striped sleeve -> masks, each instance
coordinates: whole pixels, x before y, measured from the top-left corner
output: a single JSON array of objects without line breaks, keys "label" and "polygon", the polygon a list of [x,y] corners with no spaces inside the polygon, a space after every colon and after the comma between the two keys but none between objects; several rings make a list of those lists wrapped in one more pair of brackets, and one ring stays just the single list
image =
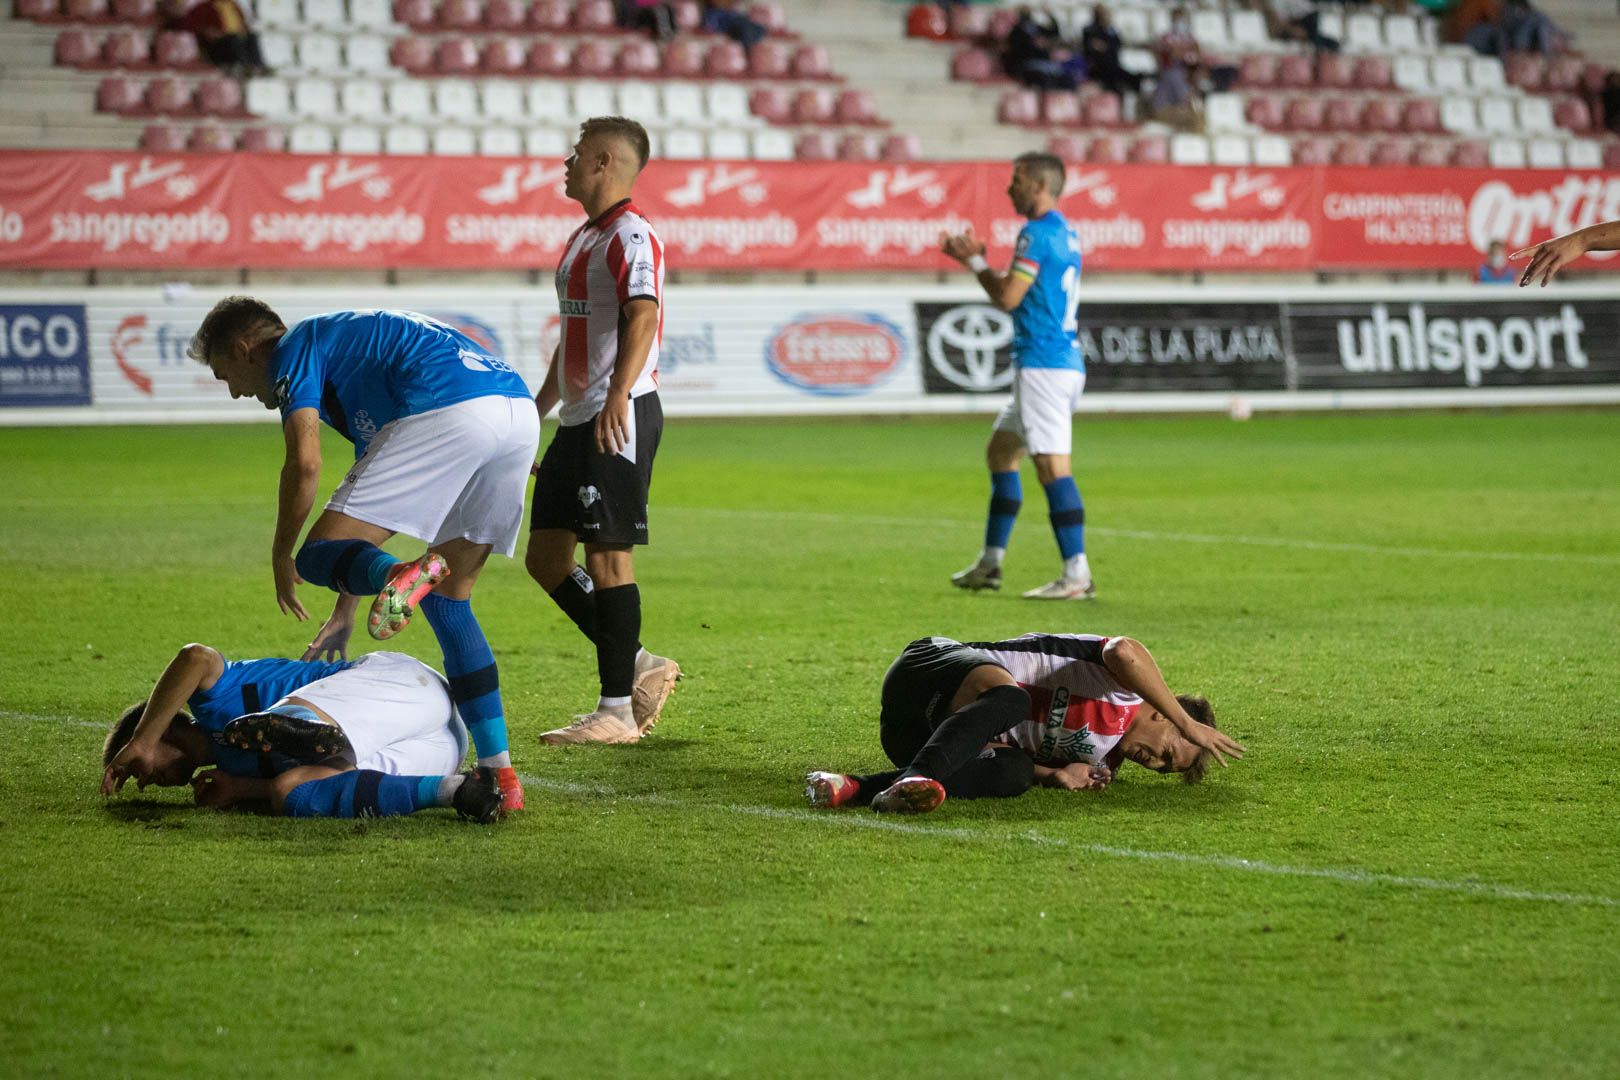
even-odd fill
[{"label": "striped sleeve", "polygon": [[621,227],[612,237],[605,252],[605,261],[615,283],[617,298],[621,306],[633,299],[649,299],[661,304],[659,272],[662,252],[657,239],[643,222],[638,226]]},{"label": "striped sleeve", "polygon": [[1035,280],[1040,270],[1040,264],[1033,250],[1033,237],[1027,225],[1019,234],[1015,246],[1013,260],[1010,273],[1031,282]]}]

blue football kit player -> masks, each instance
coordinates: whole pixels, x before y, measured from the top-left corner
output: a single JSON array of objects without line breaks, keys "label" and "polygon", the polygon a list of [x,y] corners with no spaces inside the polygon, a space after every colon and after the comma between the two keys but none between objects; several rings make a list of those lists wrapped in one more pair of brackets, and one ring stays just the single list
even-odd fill
[{"label": "blue football kit player", "polygon": [[1008,194],[1015,210],[1029,221],[1018,234],[1010,271],[1002,276],[989,267],[984,257],[985,244],[968,233],[941,236],[941,250],[970,268],[994,305],[1013,316],[1013,397],[997,417],[986,453],[991,479],[991,495],[984,545],[977,563],[951,577],[954,585],[968,589],[1000,589],[1002,580],[1002,563],[1022,497],[1018,466],[1025,451],[1031,456],[1048,502],[1049,518],[1063,562],[1059,578],[1022,594],[1030,599],[1090,599],[1095,591],[1084,547],[1084,506],[1071,472],[1072,418],[1085,385],[1085,367],[1078,340],[1078,290],[1083,262],[1077,233],[1056,208],[1065,180],[1062,161],[1046,153],[1026,153],[1015,159]]},{"label": "blue football kit player", "polygon": [[[469,598],[491,550],[511,556],[521,527],[528,476],[538,447],[540,422],[527,386],[511,367],[455,328],[419,314],[395,311],[339,311],[302,320],[289,329],[263,301],[237,295],[215,305],[192,340],[190,356],[207,364],[235,397],[253,397],[281,413],[286,448],[271,561],[281,611],[307,619],[294,587],[304,580],[339,592],[333,612],[304,656],[345,656],[358,597],[375,595],[368,626],[373,637],[384,639],[399,631],[419,606],[440,641],[453,698],[471,733],[481,765],[497,768],[509,809],[522,809],[522,791],[511,766],[496,664]],[[321,464],[319,429],[323,421],[354,444],[357,459],[294,555],[300,533],[314,503]],[[404,563],[380,549],[397,532],[427,543],[423,557]]]},{"label": "blue football kit player", "polygon": [[484,767],[461,773],[469,742],[441,675],[405,654],[378,652],[350,661],[308,661],[274,658],[232,661],[207,645],[193,644],[183,647],[161,675],[149,697],[123,713],[103,747],[103,794],[114,795],[132,777],[140,787],[192,785],[199,804],[217,807],[253,804],[290,816],[361,817],[407,814],[433,806],[454,807],[461,816],[489,824],[505,815],[495,770]]}]

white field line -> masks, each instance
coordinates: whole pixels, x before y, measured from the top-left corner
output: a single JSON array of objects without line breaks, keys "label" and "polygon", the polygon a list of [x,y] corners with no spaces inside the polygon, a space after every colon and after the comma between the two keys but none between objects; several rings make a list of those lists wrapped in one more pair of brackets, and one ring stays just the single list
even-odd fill
[{"label": "white field line", "polygon": [[58,725],[100,729],[105,731],[111,727],[112,719],[104,722],[85,720],[65,715],[31,713],[0,708],[0,719],[30,722],[50,723]]},{"label": "white field line", "polygon": [[[1547,562],[1613,566],[1620,565],[1620,555],[1591,555],[1551,552],[1484,551],[1324,541],[1272,536],[1205,534],[1132,529],[1087,525],[1087,531],[1093,535],[1162,542],[1249,546],[1370,555],[1474,559],[1516,562]],[[658,507],[655,512],[674,512],[726,517],[913,528],[937,528],[942,526],[981,527],[984,519],[929,518],[791,511],[682,507]]]},{"label": "white field line", "polygon": [[1148,850],[1068,840],[1033,832],[994,832],[897,820],[861,811],[837,812],[705,802],[655,794],[624,794],[607,787],[549,780],[524,773],[521,778],[525,786],[560,794],[611,798],[623,801],[693,811],[709,811],[843,828],[865,829],[990,844],[1023,843],[1136,861],[1173,863],[1285,877],[1325,880],[1343,884],[1384,886],[1479,896],[1492,899],[1539,902],[1565,905],[1620,908],[1620,897],[1527,890],[1485,882],[1452,880],[1372,872],[1353,869],[1302,867],[1224,855]]}]

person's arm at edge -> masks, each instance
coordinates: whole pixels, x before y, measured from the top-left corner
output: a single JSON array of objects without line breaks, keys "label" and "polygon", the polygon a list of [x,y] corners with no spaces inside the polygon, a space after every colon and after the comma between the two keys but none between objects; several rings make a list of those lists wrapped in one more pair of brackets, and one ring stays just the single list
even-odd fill
[{"label": "person's arm at edge", "polygon": [[160,676],[147,700],[142,716],[128,742],[104,772],[101,790],[105,796],[119,791],[129,774],[127,765],[160,742],[176,715],[195,692],[212,688],[224,671],[224,658],[217,650],[202,644],[190,643],[180,649]]},{"label": "person's arm at edge", "polygon": [[1100,790],[1106,787],[1113,777],[1107,766],[1093,766],[1082,761],[1058,767],[1043,766],[1037,763],[1033,766],[1036,785],[1066,790]]},{"label": "person's arm at edge", "polygon": [[976,239],[970,230],[955,236],[942,233],[940,237],[941,250],[948,256],[960,262],[970,270],[994,306],[1001,310],[1010,312],[1020,305],[1034,280],[1035,275],[1022,273],[1015,267],[1004,275],[989,267],[984,258],[986,247],[983,241]]},{"label": "person's arm at edge", "polygon": [[1590,251],[1606,251],[1620,249],[1620,219],[1598,223],[1513,252],[1508,258],[1512,261],[1528,257],[1530,261],[1518,280],[1519,287],[1525,287],[1535,283],[1539,277],[1541,286],[1545,287],[1562,268]]},{"label": "person's arm at edge", "polygon": [[321,470],[320,425],[318,411],[307,407],[294,410],[284,421],[285,458],[279,482],[277,519],[272,548],[272,561],[279,607],[283,613],[292,613],[301,621],[309,617],[293,589],[300,581],[293,564],[294,551],[314,503]]},{"label": "person's arm at edge", "polygon": [[1167,685],[1153,657],[1141,643],[1129,637],[1112,637],[1103,648],[1103,664],[1121,685],[1142,698],[1174,724],[1184,738],[1203,749],[1211,751],[1224,768],[1227,764],[1225,754],[1239,760],[1245,750],[1242,746],[1218,730],[1199,723],[1188,715]]},{"label": "person's arm at edge", "polygon": [[543,420],[560,401],[560,390],[557,383],[560,352],[560,344],[554,348],[547,368],[534,399],[539,416]]},{"label": "person's arm at edge", "polygon": [[619,348],[609,386],[607,400],[596,421],[596,440],[600,451],[616,453],[629,443],[629,403],[631,391],[646,365],[657,330],[659,314],[659,302],[648,295],[627,299],[621,307],[621,324],[619,330]]}]

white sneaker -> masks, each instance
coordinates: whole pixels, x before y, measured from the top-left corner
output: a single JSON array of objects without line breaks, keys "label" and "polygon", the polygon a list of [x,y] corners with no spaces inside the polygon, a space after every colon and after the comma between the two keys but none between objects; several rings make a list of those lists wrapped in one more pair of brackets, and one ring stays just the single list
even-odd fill
[{"label": "white sneaker", "polygon": [[640,733],[627,708],[622,716],[617,710],[600,710],[577,716],[568,726],[542,733],[539,737],[541,743],[548,745],[601,744],[623,744],[634,743],[639,740]]},{"label": "white sneaker", "polygon": [[1061,577],[1045,585],[1025,592],[1021,596],[1028,599],[1067,600],[1084,600],[1094,598],[1095,588],[1092,579],[1074,580]]},{"label": "white sneaker", "polygon": [[979,590],[983,589],[1000,590],[1002,583],[1002,572],[1000,567],[985,566],[981,563],[976,563],[972,566],[951,576],[951,582],[956,587],[969,590]]},{"label": "white sneaker", "polygon": [[634,722],[640,736],[650,732],[657,722],[665,703],[681,676],[679,665],[673,660],[645,652],[638,662],[632,693],[631,709]]}]

